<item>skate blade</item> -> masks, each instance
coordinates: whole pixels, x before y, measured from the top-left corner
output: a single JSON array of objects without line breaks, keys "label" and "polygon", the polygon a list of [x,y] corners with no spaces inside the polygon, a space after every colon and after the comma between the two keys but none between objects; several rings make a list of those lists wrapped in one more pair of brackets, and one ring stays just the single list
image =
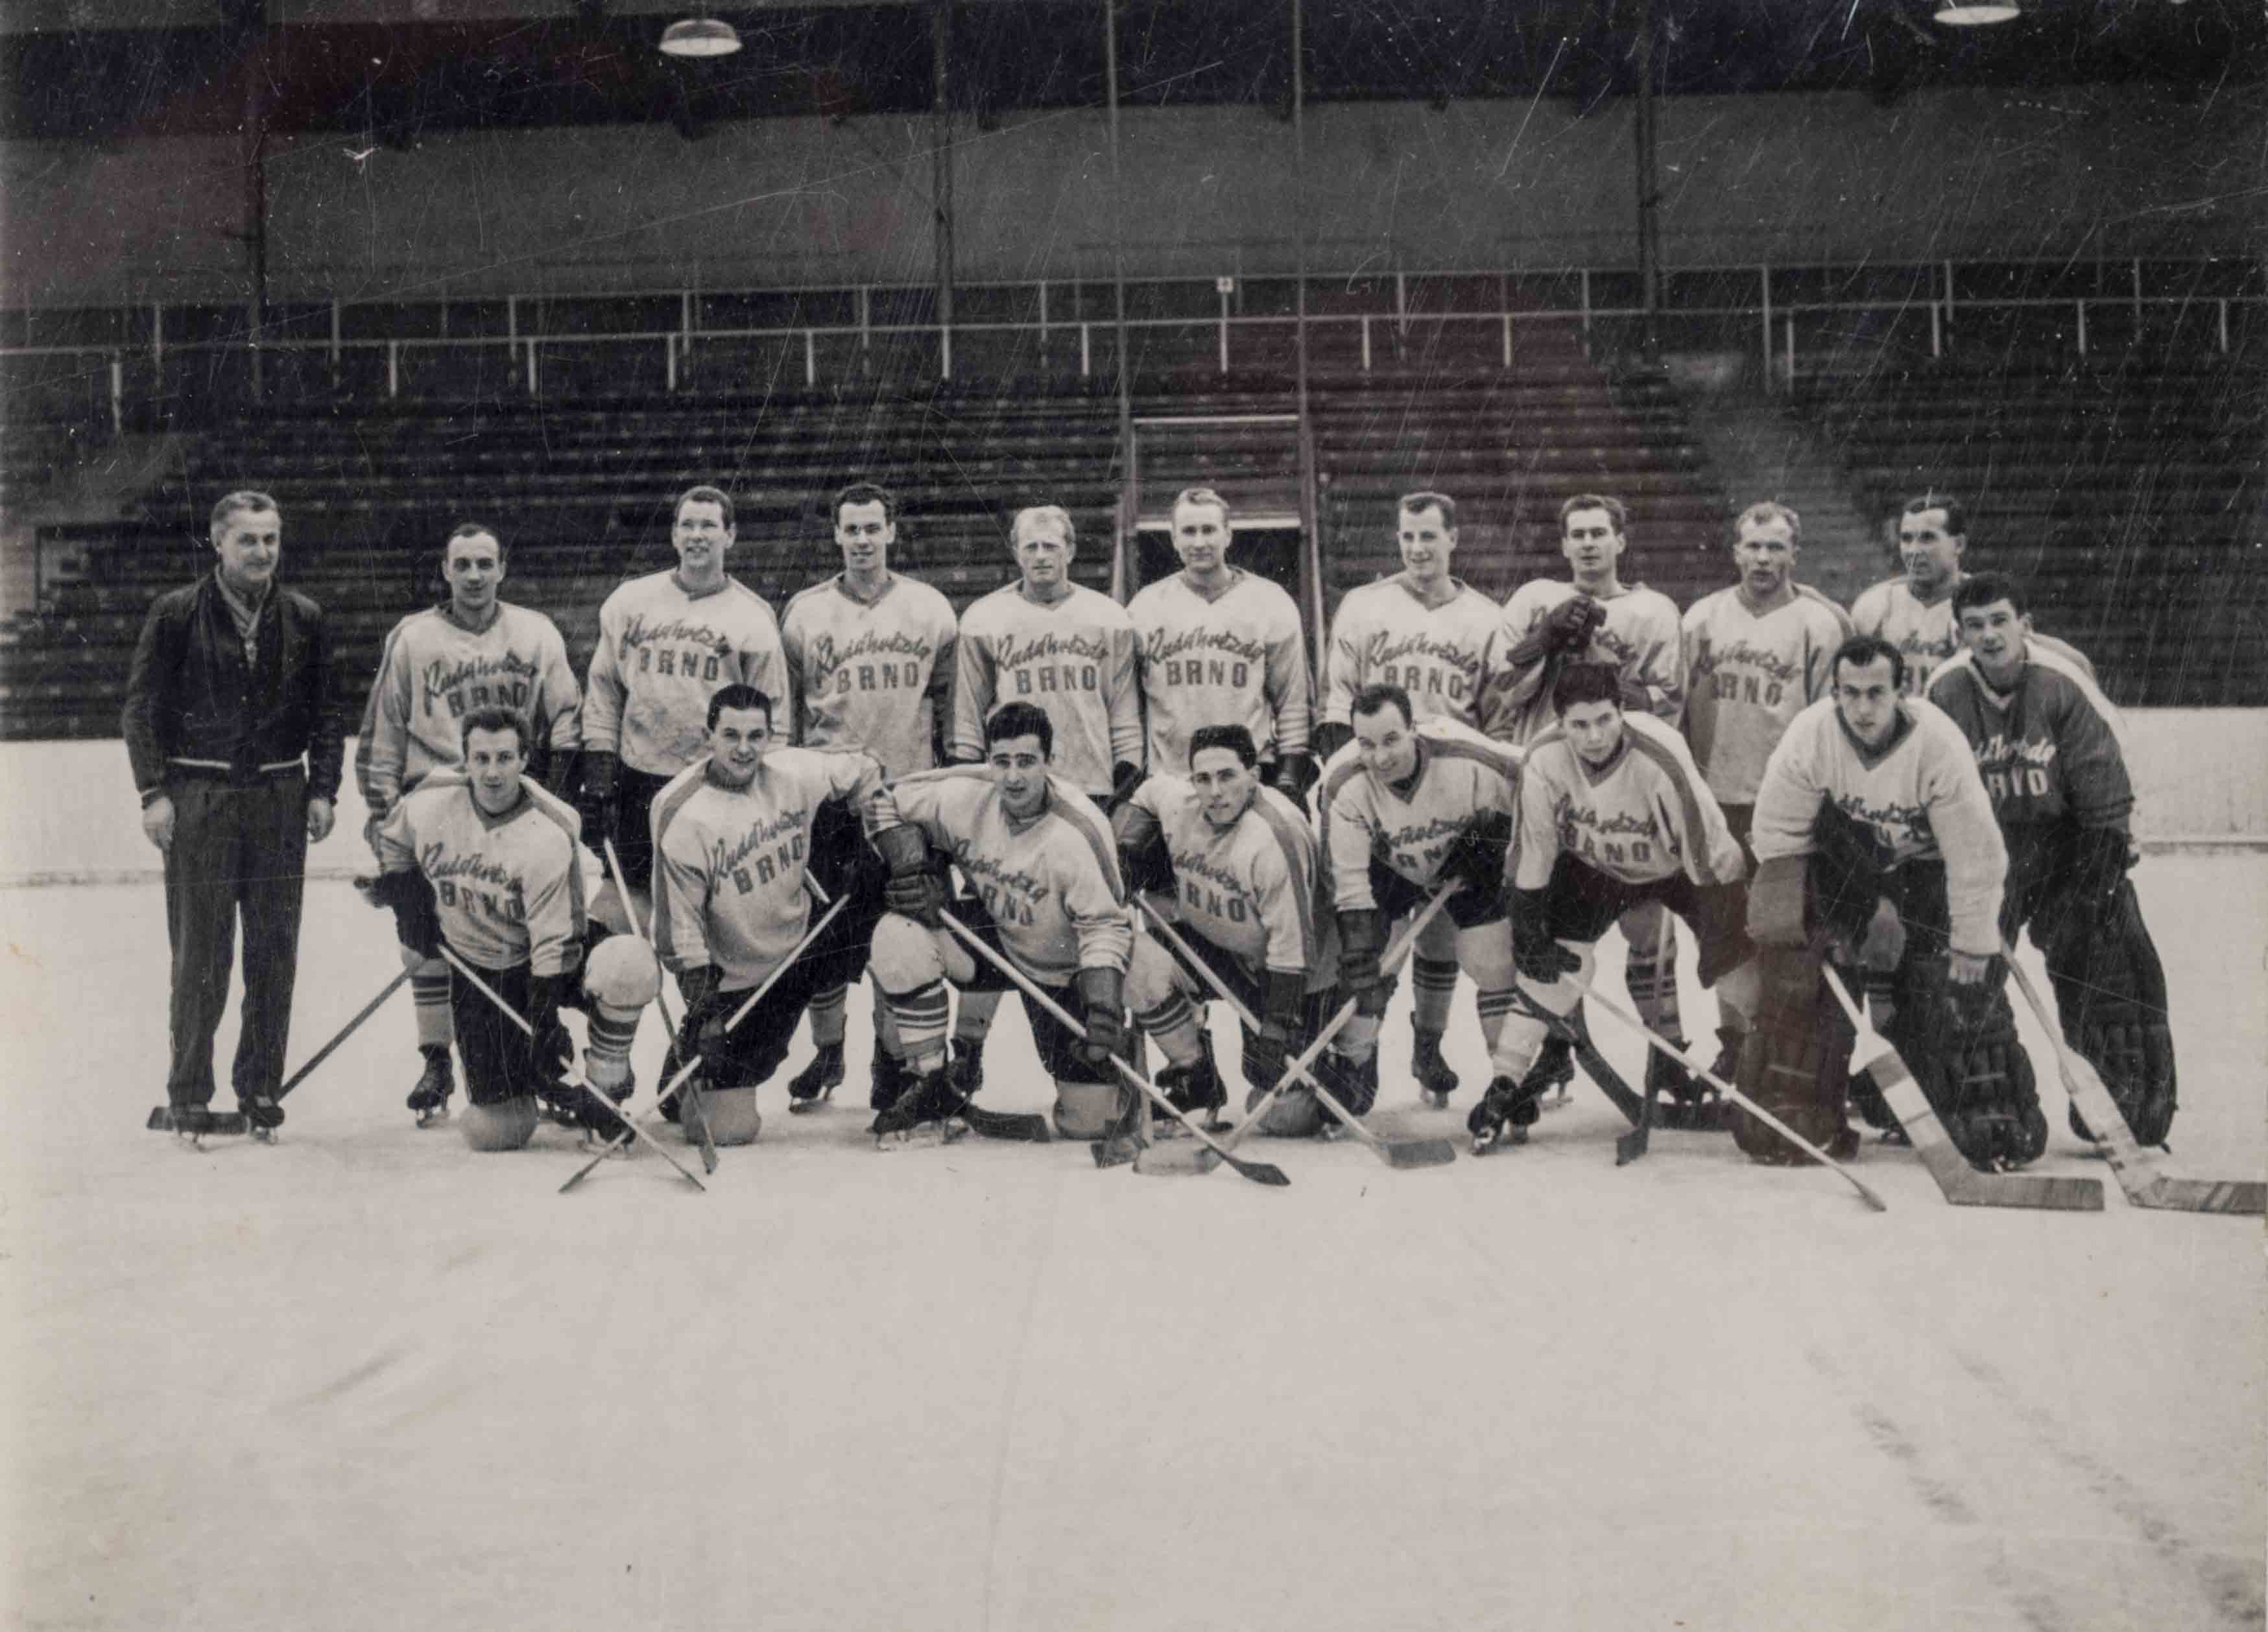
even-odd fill
[{"label": "skate blade", "polygon": [[875,1136],[878,1149],[884,1150],[939,1148],[955,1143],[969,1135],[967,1123],[955,1120],[919,1123],[903,1131]]},{"label": "skate blade", "polygon": [[452,1114],[446,1105],[432,1110],[416,1113],[416,1126],[421,1129],[438,1127],[450,1121]]},{"label": "skate blade", "polygon": [[805,1115],[831,1108],[831,1090],[829,1092],[812,1099],[790,1100],[788,1109],[792,1115]]},{"label": "skate blade", "polygon": [[1221,1164],[1219,1153],[1200,1141],[1186,1138],[1170,1144],[1151,1144],[1138,1151],[1131,1163],[1135,1173],[1153,1176],[1195,1176],[1211,1173]]}]

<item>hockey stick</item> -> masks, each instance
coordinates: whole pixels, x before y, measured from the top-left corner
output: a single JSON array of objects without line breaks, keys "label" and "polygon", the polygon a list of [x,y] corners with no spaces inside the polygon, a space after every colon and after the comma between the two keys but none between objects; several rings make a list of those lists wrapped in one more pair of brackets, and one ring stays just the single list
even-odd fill
[{"label": "hockey stick", "polygon": [[1635,1128],[1645,1114],[1640,1096],[1632,1091],[1599,1052],[1582,1019],[1580,1003],[1567,1016],[1557,1015],[1539,1003],[1516,983],[1511,989],[1513,1001],[1521,1009],[1568,1042],[1576,1062],[1631,1125]]},{"label": "hockey stick", "polygon": [[1923,1090],[1892,1044],[1874,1029],[1870,1015],[1858,1004],[1832,965],[1821,966],[1828,985],[1856,1031],[1852,1062],[1866,1071],[1904,1130],[1915,1153],[1951,1205],[1989,1206],[2055,1210],[2101,1211],[2105,1204],[2100,1182],[2088,1178],[1987,1173],[1973,1168],[1953,1143]]},{"label": "hockey stick", "polygon": [[2095,1065],[2069,1046],[2031,980],[2016,960],[2013,945],[2004,943],[2001,950],[2010,972],[2056,1052],[2061,1080],[2102,1154],[2106,1157],[2130,1204],[2146,1209],[2254,1216],[2268,1211],[2268,1184],[2252,1180],[2201,1180],[2164,1174],[2154,1157],[2139,1145]]},{"label": "hockey stick", "polygon": [[[1646,1075],[1639,1119],[1631,1129],[1617,1137],[1616,1149],[1617,1167],[1640,1158],[1648,1152],[1659,1092],[1655,1073],[1649,1069]],[[1663,965],[1668,964],[1667,976],[1675,987],[1676,974],[1675,967],[1673,915],[1662,907],[1660,930],[1657,937],[1656,979],[1663,978]]]},{"label": "hockey stick", "polygon": [[[766,993],[848,904],[846,901],[837,901],[807,930],[805,936],[763,981],[760,982],[726,1020],[725,1029],[728,1033],[743,1021]],[[630,1143],[630,1136],[621,1136],[608,1143],[560,1187],[560,1194],[571,1190],[599,1165]],[[698,1057],[684,1062],[657,1096],[656,1108],[682,1092],[699,1070],[703,1062]],[[652,1137],[626,1116],[622,1119],[636,1136]]]},{"label": "hockey stick", "polygon": [[[610,835],[602,835],[605,855],[633,933],[656,959],[658,977],[659,973],[659,956],[645,928],[640,923],[636,904]],[[713,1175],[719,1163],[715,1145],[702,1109],[698,1087],[689,1082],[683,1092],[687,1106],[693,1114],[704,1172]],[[658,978],[655,1003],[673,1040],[678,1029]]]},{"label": "hockey stick", "polygon": [[[530,1023],[444,941],[439,954],[456,972],[466,978],[524,1033],[533,1040],[534,1035]],[[661,1145],[630,1118],[617,1112],[618,1120],[636,1136],[653,1144],[669,1164],[699,1190],[706,1191],[700,1180],[680,1163]],[[582,1087],[586,1093],[597,1093],[579,1075],[563,1073],[560,1082]]]},{"label": "hockey stick", "polygon": [[[1267,1098],[1270,1102],[1285,1082],[1301,1079],[1351,1132],[1391,1167],[1408,1169],[1442,1165],[1454,1160],[1454,1148],[1449,1140],[1436,1138],[1389,1141],[1373,1132],[1343,1106],[1309,1070],[1315,1057],[1356,1010],[1355,1002],[1349,1000],[1322,1033],[1295,1062],[1286,1065]],[[1212,991],[1227,1003],[1248,1032],[1258,1033],[1261,1025],[1248,1005],[1239,998],[1149,902],[1137,896],[1154,930],[1191,964]],[[1410,941],[1446,901],[1453,886],[1441,889],[1398,941],[1396,949]],[[1251,1115],[1223,1141],[1233,1144],[1258,1118]]]},{"label": "hockey stick", "polygon": [[[312,1073],[411,977],[406,966],[322,1048],[298,1069],[279,1088],[274,1097],[279,1102]],[[214,1121],[209,1131],[222,1135],[243,1134],[247,1129],[242,1112],[211,1113]],[[173,1107],[168,1105],[152,1108],[146,1127],[151,1130],[173,1130]]]},{"label": "hockey stick", "polygon": [[[1256,1182],[1272,1186],[1288,1186],[1289,1178],[1271,1164],[1249,1162],[1234,1155],[1177,1106],[1145,1077],[1113,1055],[1110,1062],[1122,1078],[1171,1114],[1240,1174]],[[940,907],[939,915],[940,923],[978,955],[1011,980],[1027,998],[1083,1040],[1086,1037],[1086,1028],[1057,1003],[1008,959],[994,950],[951,913]]]},{"label": "hockey stick", "polygon": [[1889,1210],[1880,1195],[1848,1170],[1734,1085],[1723,1080],[1690,1052],[1674,1046],[1609,996],[1594,989],[1587,996],[1595,1000],[1603,1010],[1648,1040],[1653,1048],[1682,1063],[1694,1076],[1715,1087],[1722,1096],[1740,1106],[1852,1185],[1870,1208],[1877,1211]]}]

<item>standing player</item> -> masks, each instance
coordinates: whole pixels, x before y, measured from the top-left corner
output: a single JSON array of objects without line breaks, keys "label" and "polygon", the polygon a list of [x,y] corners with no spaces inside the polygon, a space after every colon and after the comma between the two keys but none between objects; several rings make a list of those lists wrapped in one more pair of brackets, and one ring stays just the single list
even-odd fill
[{"label": "standing player", "polygon": [[[1079,784],[1050,768],[1054,724],[1033,702],[1004,703],[986,723],[989,763],[921,773],[885,787],[869,805],[874,843],[890,867],[889,908],[874,931],[870,965],[874,986],[890,1013],[902,1084],[880,1104],[872,1129],[878,1136],[950,1119],[973,1097],[968,1079],[947,1070],[946,985],[1000,993],[1007,979],[942,926],[938,909],[949,904],[954,915],[1085,1025],[1082,1040],[1035,1003],[1026,1008],[1042,1066],[1056,1082],[1055,1126],[1067,1138],[1099,1139],[1121,1134],[1136,1106],[1116,1080],[1111,1059],[1124,1046],[1124,976],[1137,943],[1107,819]],[[945,864],[959,868],[971,893],[947,903]],[[1194,1069],[1204,1056],[1193,1047],[1174,1064]]]},{"label": "standing player", "polygon": [[1926,493],[1905,501],[1896,524],[1898,549],[1906,570],[1904,576],[1876,584],[1860,593],[1850,614],[1855,632],[1880,636],[1899,651],[1904,667],[1906,695],[1924,695],[1933,671],[1959,649],[1960,639],[1950,600],[1962,577],[1962,558],[1968,542],[1965,508],[1957,499]]},{"label": "standing player", "polygon": [[[1397,538],[1403,571],[1347,592],[1336,611],[1328,657],[1324,708],[1314,734],[1319,754],[1326,761],[1335,758],[1351,740],[1352,701],[1365,687],[1396,686],[1408,699],[1414,723],[1444,718],[1490,737],[1502,735],[1504,638],[1501,611],[1490,598],[1451,576],[1458,539],[1455,501],[1445,494],[1418,490],[1399,500]],[[1414,1069],[1425,1092],[1446,1099],[1457,1080],[1439,1055],[1457,977],[1454,926],[1437,918],[1422,935],[1410,961],[1413,1001]]]},{"label": "standing player", "polygon": [[[1651,713],[1675,729],[1683,711],[1685,682],[1679,613],[1668,598],[1641,584],[1624,585],[1617,566],[1627,548],[1627,510],[1615,496],[1582,493],[1561,506],[1562,552],[1571,567],[1571,581],[1536,579],[1521,585],[1505,603],[1511,741],[1525,745],[1551,728],[1557,718],[1550,697],[1557,670],[1574,661],[1604,664],[1616,672],[1625,708]],[[1655,1030],[1683,1044],[1674,937],[1660,905],[1646,900],[1633,906],[1618,923],[1629,948],[1624,981],[1634,1005]],[[1675,1086],[1685,1082],[1675,1062],[1653,1065],[1649,1072]]]},{"label": "standing player", "polygon": [[[1878,977],[1868,984],[1896,1010],[1878,1028],[1900,1050],[1958,1149],[1980,1169],[2022,1165],[2044,1150],[2045,1126],[2005,992],[1998,923],[2008,856],[1970,746],[1956,725],[1928,702],[1903,695],[1904,655],[1881,636],[1856,635],[1839,648],[1832,666],[1833,695],[1798,714],[1768,762],[1756,804],[1751,840],[1759,864],[1749,891],[1749,931],[1758,948],[1759,1007],[1741,1061],[1740,1086],[1813,1143],[1838,1155],[1856,1148],[1845,1118],[1851,1031],[1824,991],[1819,967],[1831,947]],[[1735,1112],[1734,1136],[1755,1161],[1784,1162],[1805,1159],[1761,1122]]]},{"label": "standing player", "polygon": [[840,957],[821,942],[804,949],[747,1018],[728,1033],[725,1022],[799,947],[813,914],[805,876],[813,860],[815,819],[826,805],[853,808],[881,783],[876,759],[853,748],[826,750],[773,746],[773,700],[755,687],[734,683],[715,692],[707,711],[711,753],[671,779],[652,805],[657,949],[687,998],[677,1048],[681,1060],[699,1054],[714,1092],[703,1095],[703,1110],[715,1143],[747,1143],[760,1128],[755,1093],[785,1056],[799,1018],[816,992],[841,989]]},{"label": "standing player", "polygon": [[[1132,888],[1172,894],[1186,939],[1204,965],[1262,1023],[1243,1032],[1243,1072],[1254,1099],[1278,1084],[1287,1060],[1306,1048],[1335,1007],[1337,954],[1315,835],[1301,807],[1285,793],[1263,784],[1257,749],[1245,724],[1200,725],[1190,736],[1189,776],[1152,775],[1112,820],[1123,869]],[[1202,1048],[1204,1065],[1197,1074],[1170,1068],[1159,1080],[1182,1110],[1195,1113],[1225,1103],[1203,1017],[1211,988],[1170,956],[1152,959],[1137,952],[1128,986],[1137,1025],[1168,1048]],[[1358,1116],[1368,1111],[1377,1084],[1373,1045],[1368,1069],[1335,1049],[1316,1063],[1328,1088]],[[1267,1132],[1313,1133],[1323,1121],[1313,1091],[1295,1084],[1270,1110]]]},{"label": "standing player", "polygon": [[[1341,984],[1362,1006],[1342,1033],[1344,1049],[1375,1085],[1377,1029],[1391,989],[1379,969],[1391,922],[1418,905],[1447,878],[1462,885],[1419,938],[1416,952],[1428,952],[1448,972],[1439,1008],[1443,1021],[1458,971],[1474,978],[1481,1029],[1500,1075],[1511,1070],[1500,1050],[1505,1018],[1513,1005],[1514,963],[1505,901],[1521,773],[1521,753],[1454,722],[1438,718],[1418,724],[1410,695],[1399,686],[1376,684],[1360,689],[1351,702],[1354,740],[1326,765],[1319,797],[1321,827],[1337,915]],[[1414,1070],[1427,1103],[1445,1105],[1458,1081],[1440,1055],[1440,1032],[1418,1032]]]},{"label": "standing player", "polygon": [[[1927,695],[1962,730],[1974,751],[2009,852],[2008,882],[1999,926],[2007,942],[2025,924],[2046,957],[2065,1037],[2099,1069],[2138,1141],[2146,1146],[2163,1142],[2175,1113],[2176,1083],[2163,970],[2126,872],[2133,861],[2128,826],[2134,795],[2112,724],[2115,713],[2087,673],[2054,653],[2037,648],[2020,589],[1999,573],[1966,577],[1952,598],[1966,649],[1937,669]],[[2073,1131],[2090,1136],[2073,1110]]]},{"label": "standing player", "polygon": [[[1793,577],[1800,550],[1800,521],[1795,510],[1767,500],[1749,506],[1737,518],[1732,551],[1739,581],[1699,599],[1685,613],[1682,628],[1687,696],[1683,731],[1732,835],[1745,849],[1764,763],[1797,713],[1829,693],[1832,656],[1852,630],[1840,606]],[[1729,1077],[1736,1070],[1741,1045],[1739,1016],[1719,1005],[1718,1076]],[[1648,1066],[1672,1084],[1690,1081],[1680,1067],[1656,1051]]]},{"label": "standing player", "polygon": [[481,1151],[524,1147],[538,1122],[537,1097],[566,1105],[574,1119],[608,1138],[622,1133],[618,1113],[598,1097],[559,1082],[572,1063],[572,1043],[557,1016],[578,976],[587,924],[582,860],[572,810],[524,782],[528,727],[512,709],[490,704],[468,709],[460,720],[460,768],[441,768],[392,807],[373,839],[382,873],[367,892],[373,902],[393,908],[402,946],[438,961],[443,941],[529,1023],[525,1034],[468,980],[451,982],[453,1031],[465,1063],[468,1107],[461,1127],[468,1144]]},{"label": "standing player", "polygon": [[[1728,1006],[1744,1009],[1753,1004],[1752,952],[1743,930],[1745,863],[1715,800],[1677,732],[1645,712],[1624,712],[1621,676],[1608,665],[1574,662],[1559,669],[1551,695],[1561,724],[1530,746],[1522,768],[1511,908],[1512,938],[1522,989],[1538,1009],[1572,1017],[1591,980],[1593,944],[1635,903],[1650,902],[1683,918],[1697,937],[1704,987],[1724,983],[1719,996]],[[1506,1137],[1523,1141],[1544,1089],[1565,1077],[1544,1055],[1546,1022],[1522,1010],[1505,1021],[1498,1075],[1468,1120],[1478,1151]]]},{"label": "standing player", "polygon": [[[783,614],[781,637],[797,741],[811,748],[858,747],[875,759],[887,778],[927,769],[947,761],[957,628],[951,604],[933,587],[890,570],[889,559],[896,542],[894,498],[880,486],[859,482],[836,493],[832,508],[844,570],[793,596]],[[882,907],[879,890],[869,890],[836,918],[825,940],[843,980],[811,997],[809,1011],[815,1058],[789,1083],[792,1106],[817,1102],[843,1080],[846,984],[864,971],[865,947]],[[822,812],[814,854],[839,856],[865,848],[855,812]],[[885,1076],[884,1050],[875,1049],[873,1070],[878,1084]]]},{"label": "standing player", "polygon": [[329,629],[317,603],[275,582],[282,549],[282,520],[275,500],[263,493],[242,489],[225,496],[211,511],[212,576],[158,598],[143,627],[128,679],[122,722],[147,839],[163,853],[172,983],[167,1099],[175,1129],[195,1135],[212,1128],[213,1043],[228,994],[237,921],[244,922],[244,1000],[232,1084],[249,1126],[265,1135],[284,1120],[276,1095],[282,1079],[295,978],[306,847],[330,834],[343,753],[343,725],[330,670]]},{"label": "standing player", "polygon": [[1226,558],[1232,540],[1228,504],[1209,488],[1191,488],[1178,495],[1172,508],[1173,540],[1184,570],[1142,589],[1127,608],[1138,636],[1142,692],[1148,721],[1148,764],[1152,774],[1184,775],[1189,768],[1192,732],[1209,724],[1241,724],[1258,746],[1270,786],[1301,800],[1318,774],[1309,746],[1311,695],[1303,626],[1294,600],[1278,584],[1229,566]]},{"label": "standing player", "polygon": [[[459,525],[445,541],[442,568],[449,599],[403,619],[387,636],[369,695],[355,759],[356,777],[371,814],[370,843],[395,805],[436,769],[460,764],[462,721],[473,709],[507,708],[526,723],[531,762],[549,750],[549,789],[563,792],[581,742],[581,699],[560,632],[545,614],[500,599],[499,590],[507,574],[507,553],[493,529],[477,522]],[[406,1102],[423,1126],[446,1119],[453,1088],[450,969],[438,957],[417,958],[405,947],[423,1068]]]}]

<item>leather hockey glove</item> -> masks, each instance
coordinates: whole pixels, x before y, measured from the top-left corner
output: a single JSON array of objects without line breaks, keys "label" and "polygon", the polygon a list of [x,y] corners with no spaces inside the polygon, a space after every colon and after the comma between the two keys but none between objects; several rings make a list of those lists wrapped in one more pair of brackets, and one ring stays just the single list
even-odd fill
[{"label": "leather hockey glove", "polygon": [[721,990],[722,970],[712,964],[684,970],[678,981],[687,1008],[675,1040],[679,1065],[699,1059],[704,1073],[714,1074],[725,1048],[725,1022],[730,1013]]},{"label": "leather hockey glove", "polygon": [[1145,773],[1139,766],[1119,761],[1113,767],[1112,788],[1106,802],[1106,812],[1114,812],[1130,798],[1145,780]]},{"label": "leather hockey glove", "polygon": [[1141,805],[1130,802],[1118,805],[1109,819],[1125,884],[1130,893],[1174,894],[1177,886],[1170,854],[1157,817]]},{"label": "leather hockey glove", "polygon": [[410,869],[381,873],[376,878],[357,878],[354,886],[371,906],[392,910],[399,944],[425,959],[438,958],[442,939],[435,893],[430,881],[419,871]]},{"label": "leather hockey glove", "polygon": [[1274,789],[1296,803],[1302,803],[1318,778],[1319,773],[1314,756],[1303,753],[1285,755],[1277,761],[1270,775],[1270,783]]},{"label": "leather hockey glove", "polygon": [[616,804],[616,782],[620,761],[616,754],[604,750],[586,749],[581,756],[581,778],[578,807],[582,821],[582,840],[595,849],[603,849],[602,841],[613,834]]},{"label": "leather hockey glove", "polygon": [[1550,932],[1548,902],[1544,890],[1513,890],[1511,893],[1511,918],[1515,967],[1521,974],[1546,985],[1581,970],[1581,957],[1560,943]]},{"label": "leather hockey glove", "polygon": [[1468,819],[1444,856],[1441,876],[1456,879],[1476,896],[1491,901],[1500,897],[1506,886],[1505,862],[1513,837],[1513,821],[1509,813],[1488,810]]},{"label": "leather hockey glove", "polygon": [[1384,947],[1386,925],[1383,913],[1374,908],[1351,908],[1340,911],[1336,918],[1340,936],[1339,982],[1344,996],[1357,1000],[1359,1012],[1373,1016],[1384,1013],[1388,990],[1380,965]]},{"label": "leather hockey glove", "polygon": [[533,1034],[531,1050],[533,1066],[538,1083],[548,1089],[573,1070],[574,1048],[571,1036],[559,1018],[561,996],[566,975],[532,977],[528,989],[528,1020]]},{"label": "leather hockey glove", "polygon": [[1244,1056],[1244,1071],[1248,1085],[1263,1091],[1274,1087],[1283,1076],[1305,995],[1305,974],[1301,972],[1270,971],[1267,976],[1265,998],[1259,1028],[1248,1035]]},{"label": "leather hockey glove", "polygon": [[1074,982],[1083,1007],[1082,1021],[1086,1033],[1079,1045],[1079,1056],[1091,1066],[1102,1067],[1123,1049],[1125,1034],[1122,972],[1110,967],[1090,967],[1079,969]]},{"label": "leather hockey glove", "polygon": [[889,867],[889,878],[884,892],[887,907],[932,929],[941,927],[939,914],[945,893],[940,881],[928,869],[928,840],[921,828],[910,823],[900,823],[874,834],[873,844]]}]

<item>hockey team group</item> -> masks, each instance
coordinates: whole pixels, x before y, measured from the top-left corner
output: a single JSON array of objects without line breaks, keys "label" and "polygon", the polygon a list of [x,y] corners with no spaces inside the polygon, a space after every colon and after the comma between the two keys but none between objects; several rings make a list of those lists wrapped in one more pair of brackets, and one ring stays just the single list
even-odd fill
[{"label": "hockey team group", "polygon": [[[733,576],[733,502],[705,485],[676,501],[674,569],[624,582],[603,603],[596,651],[579,686],[552,620],[504,599],[508,539],[473,521],[438,544],[447,599],[394,628],[371,687],[353,767],[371,814],[369,901],[391,910],[423,1061],[408,1102],[422,1125],[447,1118],[460,1065],[474,1148],[518,1149],[548,1117],[624,1147],[636,1136],[630,1051],[648,1007],[672,1030],[659,1109],[704,1151],[758,1136],[758,1100],[806,1018],[815,1053],[786,1086],[792,1111],[821,1108],[844,1077],[846,989],[873,987],[872,1130],[880,1138],[1079,1138],[1113,1164],[1172,1134],[1230,1153],[1246,1135],[1358,1136],[1380,1093],[1379,1027],[1407,967],[1416,1092],[1440,1106],[1469,1083],[1472,1149],[1517,1143],[1577,1069],[1612,1076],[1590,1043],[1587,1008],[1646,1033],[1646,1116],[1660,1126],[1725,1130],[1761,1163],[1855,1153],[1854,1108],[1891,1139],[1907,1121],[1851,1064],[1855,1034],[1892,1043],[1960,1156],[1985,1173],[2021,1168],[2044,1151],[2048,1129],[2006,988],[2014,937],[2028,931],[2046,959],[2063,1039],[2097,1070],[2140,1145],[2165,1139],[2176,1101],[2163,976],[2129,879],[2132,790],[2111,709],[2083,655],[2032,630],[2021,584],[1966,566],[1960,503],[1926,493],[1897,518],[1904,572],[1844,609],[1796,580],[1800,519],[1775,502],[1743,511],[1730,538],[1731,583],[1686,608],[1624,577],[1631,521],[1616,498],[1582,494],[1561,508],[1565,576],[1528,581],[1501,605],[1456,577],[1457,504],[1436,491],[1399,501],[1400,571],[1344,596],[1312,687],[1300,612],[1283,586],[1231,563],[1231,506],[1209,489],[1183,491],[1171,511],[1180,569],[1122,604],[1073,582],[1074,524],[1051,504],[1015,514],[1012,580],[955,616],[943,594],[892,565],[899,520],[887,491],[859,482],[831,504],[843,570],[774,608]],[[278,580],[284,524],[273,498],[246,489],[213,510],[214,570],[153,607],[135,658],[123,723],[148,836],[166,855],[173,1062],[160,1124],[188,1136],[279,1125],[306,851],[330,830],[345,741],[323,610]],[[994,1011],[1015,990],[1056,1098],[1047,1118],[980,1106]],[[245,989],[232,1116],[214,1110],[213,1048],[242,921]],[[1681,922],[1714,1001],[1715,1068],[1690,1049],[1675,977]],[[1241,1023],[1242,1113],[1233,1122],[1206,1018],[1219,1001]],[[1451,1062],[1441,1047],[1461,973],[1472,980],[1487,1062]],[[1592,987],[1596,943],[1616,924],[1628,943],[1627,1002]],[[580,1059],[562,1011],[585,1017]]]}]

